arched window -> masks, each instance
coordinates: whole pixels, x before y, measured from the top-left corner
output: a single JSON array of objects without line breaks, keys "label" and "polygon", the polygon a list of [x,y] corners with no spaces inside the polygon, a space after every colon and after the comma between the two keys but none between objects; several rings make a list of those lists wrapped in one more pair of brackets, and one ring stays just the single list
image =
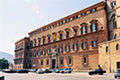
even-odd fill
[{"label": "arched window", "polygon": [[34,39],[34,46],[36,46],[36,39]]},{"label": "arched window", "polygon": [[114,29],[118,28],[117,27],[117,24],[115,16],[115,14],[113,14],[111,18],[111,22],[112,24]]},{"label": "arched window", "polygon": [[63,36],[61,32],[60,35],[60,40],[62,40]]},{"label": "arched window", "polygon": [[36,55],[34,50],[33,53],[33,57],[37,56]]},{"label": "arched window", "polygon": [[88,63],[87,62],[87,57],[84,57],[83,60],[84,64]]},{"label": "arched window", "polygon": [[60,48],[62,47],[58,48],[58,53],[61,54],[62,52],[62,48]]},{"label": "arched window", "polygon": [[69,36],[69,31],[66,31],[66,37],[68,40]]},{"label": "arched window", "polygon": [[33,46],[33,41],[30,41],[30,48],[34,47]]},{"label": "arched window", "polygon": [[106,52],[108,52],[108,46],[106,46]]},{"label": "arched window", "polygon": [[40,51],[37,51],[37,56],[41,55],[40,54]]},{"label": "arched window", "polygon": [[87,47],[87,43],[83,42],[82,45],[82,49],[86,49]]},{"label": "arched window", "polygon": [[77,36],[78,28],[78,26],[74,26],[73,29],[75,33],[74,36]]},{"label": "arched window", "polygon": [[46,65],[49,65],[49,59],[46,60]]},{"label": "arched window", "polygon": [[48,49],[47,52],[48,56],[50,53],[50,49]]},{"label": "arched window", "polygon": [[87,32],[87,25],[88,24],[84,23],[82,24],[81,25],[81,34],[86,34]]},{"label": "arched window", "polygon": [[92,41],[92,47],[97,47],[97,41]]},{"label": "arched window", "polygon": [[76,51],[77,51],[77,46],[78,46],[75,42],[73,45],[73,50]]},{"label": "arched window", "polygon": [[45,55],[45,50],[42,50],[42,55]]},{"label": "arched window", "polygon": [[41,65],[43,65],[43,60],[41,60]]},{"label": "arched window", "polygon": [[64,63],[63,59],[65,58],[61,57],[61,61],[60,62],[62,67]]},{"label": "arched window", "polygon": [[55,42],[57,38],[57,34],[55,33],[53,33],[53,41]]},{"label": "arched window", "polygon": [[93,20],[89,23],[91,23],[90,29],[91,27],[91,32],[94,32],[98,30],[97,20]]},{"label": "arched window", "polygon": [[119,50],[119,44],[116,45],[116,50]]},{"label": "arched window", "polygon": [[66,47],[66,52],[69,52],[70,50],[70,46],[68,44]]},{"label": "arched window", "polygon": [[45,37],[43,37],[43,46],[45,43]]},{"label": "arched window", "polygon": [[68,28],[65,29],[66,33],[66,37],[68,40],[70,33],[70,29]]},{"label": "arched window", "polygon": [[50,35],[46,36],[49,38],[47,39],[49,44],[50,42]]},{"label": "arched window", "polygon": [[72,60],[71,56],[68,56],[68,63],[69,65],[72,64]]},{"label": "arched window", "polygon": [[117,34],[115,34],[114,39],[117,39]]},{"label": "arched window", "polygon": [[38,38],[38,46],[40,46],[41,42],[41,38]]}]

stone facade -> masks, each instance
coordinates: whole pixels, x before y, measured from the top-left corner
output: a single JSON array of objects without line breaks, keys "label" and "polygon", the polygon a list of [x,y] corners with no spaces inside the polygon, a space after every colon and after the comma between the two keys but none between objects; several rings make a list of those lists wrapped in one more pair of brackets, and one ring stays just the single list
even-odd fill
[{"label": "stone facade", "polygon": [[[24,38],[20,40],[15,43],[15,52],[14,61],[15,65],[14,63],[14,69],[20,69],[29,68],[30,66],[30,59],[26,56],[29,55],[30,55],[28,48],[29,46],[29,38],[25,38],[27,37]],[[26,63],[27,62],[29,63]]]},{"label": "stone facade", "polygon": [[[20,50],[15,50],[15,54],[16,54],[20,51],[20,52],[24,52],[24,59],[28,59],[22,62],[25,64],[30,66],[28,67],[22,67],[25,68],[30,68],[34,69],[45,68],[66,68],[70,67],[74,70],[73,71],[85,70],[96,69],[99,63],[98,45],[96,45],[105,41],[108,41],[108,31],[107,22],[106,7],[105,2],[101,2],[97,4],[96,4],[81,11],[75,13],[64,18],[49,24],[40,28],[29,33],[28,43],[26,44],[30,47],[24,48],[26,49]],[[19,61],[16,56],[15,58],[15,62],[17,65],[17,61]],[[16,43],[16,44],[20,42],[21,40]]]},{"label": "stone facade", "polygon": [[102,68],[108,72],[116,72],[114,71],[118,68],[120,68],[120,52],[119,54],[120,50],[120,45],[119,47],[120,43],[120,39],[115,39],[117,40],[113,40],[99,44],[99,63],[102,67]]}]

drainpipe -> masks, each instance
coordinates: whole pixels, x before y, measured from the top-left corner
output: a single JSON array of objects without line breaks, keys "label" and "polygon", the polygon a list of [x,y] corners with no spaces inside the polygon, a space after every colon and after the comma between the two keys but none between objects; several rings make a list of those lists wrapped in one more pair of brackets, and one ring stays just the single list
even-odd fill
[{"label": "drainpipe", "polygon": [[111,74],[111,51],[110,46],[110,42],[108,42],[109,50],[109,70]]}]

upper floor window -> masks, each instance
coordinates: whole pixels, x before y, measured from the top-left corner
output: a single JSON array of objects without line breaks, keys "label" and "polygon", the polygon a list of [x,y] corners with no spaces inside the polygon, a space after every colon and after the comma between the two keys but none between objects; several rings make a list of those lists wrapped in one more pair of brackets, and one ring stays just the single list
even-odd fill
[{"label": "upper floor window", "polygon": [[87,43],[83,42],[82,45],[82,49],[86,49],[87,47]]},{"label": "upper floor window", "polygon": [[66,52],[69,52],[70,50],[70,46],[68,44],[66,47]]},{"label": "upper floor window", "polygon": [[50,54],[50,49],[48,49],[47,52],[47,54]]},{"label": "upper floor window", "polygon": [[41,38],[38,38],[38,46],[40,46],[41,42]]},{"label": "upper floor window", "polygon": [[43,32],[44,31],[47,29],[43,28]]},{"label": "upper floor window", "polygon": [[74,36],[77,36],[77,32],[78,30],[79,29],[75,28],[73,29],[75,33]]},{"label": "upper floor window", "polygon": [[40,51],[38,51],[37,54],[38,57],[40,52]]},{"label": "upper floor window", "polygon": [[45,43],[45,36],[43,39],[43,46]]},{"label": "upper floor window", "polygon": [[46,27],[49,29],[51,29],[51,26],[48,26],[50,27]]},{"label": "upper floor window", "polygon": [[33,41],[30,41],[30,48],[34,47],[33,46]]},{"label": "upper floor window", "polygon": [[111,5],[112,9],[115,7],[116,3],[114,0],[112,3],[111,1]]},{"label": "upper floor window", "polygon": [[54,24],[53,27],[56,27],[56,24]]},{"label": "upper floor window", "polygon": [[59,25],[62,25],[63,23],[63,21],[59,22]]},{"label": "upper floor window", "polygon": [[33,55],[34,58],[36,55],[34,50]]},{"label": "upper floor window", "polygon": [[97,29],[97,23],[92,23],[91,26],[91,32],[93,32],[97,31],[98,27]]},{"label": "upper floor window", "polygon": [[73,19],[77,19],[79,17],[77,16],[73,16]]},{"label": "upper floor window", "polygon": [[80,14],[83,16],[87,14],[86,12],[85,12]]},{"label": "upper floor window", "polygon": [[68,22],[70,22],[70,18],[69,18],[65,20],[66,24]]},{"label": "upper floor window", "polygon": [[113,14],[111,18],[111,22],[112,24],[114,29],[118,28],[117,27],[117,24],[115,16],[115,14]]},{"label": "upper floor window", "polygon": [[36,46],[36,39],[34,39],[34,46]]},{"label": "upper floor window", "polygon": [[50,43],[50,36],[48,36],[48,43]]},{"label": "upper floor window", "polygon": [[38,32],[33,33],[36,35],[37,33]]},{"label": "upper floor window", "polygon": [[62,52],[62,48],[60,48],[62,47],[58,48],[58,53],[61,54]]},{"label": "upper floor window", "polygon": [[57,39],[57,34],[55,33],[53,33],[53,41],[55,42]]},{"label": "upper floor window", "polygon": [[81,34],[86,34],[87,32],[87,26],[83,26],[85,27],[81,27]]},{"label": "upper floor window", "polygon": [[117,39],[117,34],[115,34],[114,39]]},{"label": "upper floor window", "polygon": [[41,30],[38,32],[41,33]]},{"label": "upper floor window", "polygon": [[45,50],[42,50],[42,55],[45,55]]},{"label": "upper floor window", "polygon": [[119,50],[119,44],[116,45],[116,50]]},{"label": "upper floor window", "polygon": [[97,41],[92,41],[92,47],[97,47]]},{"label": "upper floor window", "polygon": [[69,31],[66,31],[66,37],[68,40],[69,36]]},{"label": "upper floor window", "polygon": [[95,9],[90,10],[90,14],[91,13],[96,11],[96,7]]},{"label": "upper floor window", "polygon": [[60,40],[62,40],[63,36],[61,32],[60,35]]},{"label": "upper floor window", "polygon": [[75,42],[73,45],[73,50],[76,51],[77,51],[77,44]]}]

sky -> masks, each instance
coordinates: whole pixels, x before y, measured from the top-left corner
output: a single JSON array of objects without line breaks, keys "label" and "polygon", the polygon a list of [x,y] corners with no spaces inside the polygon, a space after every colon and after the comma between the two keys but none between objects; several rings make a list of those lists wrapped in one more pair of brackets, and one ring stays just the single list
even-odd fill
[{"label": "sky", "polygon": [[55,21],[71,14],[81,10],[99,2],[104,1],[102,0],[0,0],[0,51],[9,53],[13,55],[14,55],[15,43],[18,40],[27,36],[28,36],[28,32],[32,31],[45,25],[51,22]]}]

